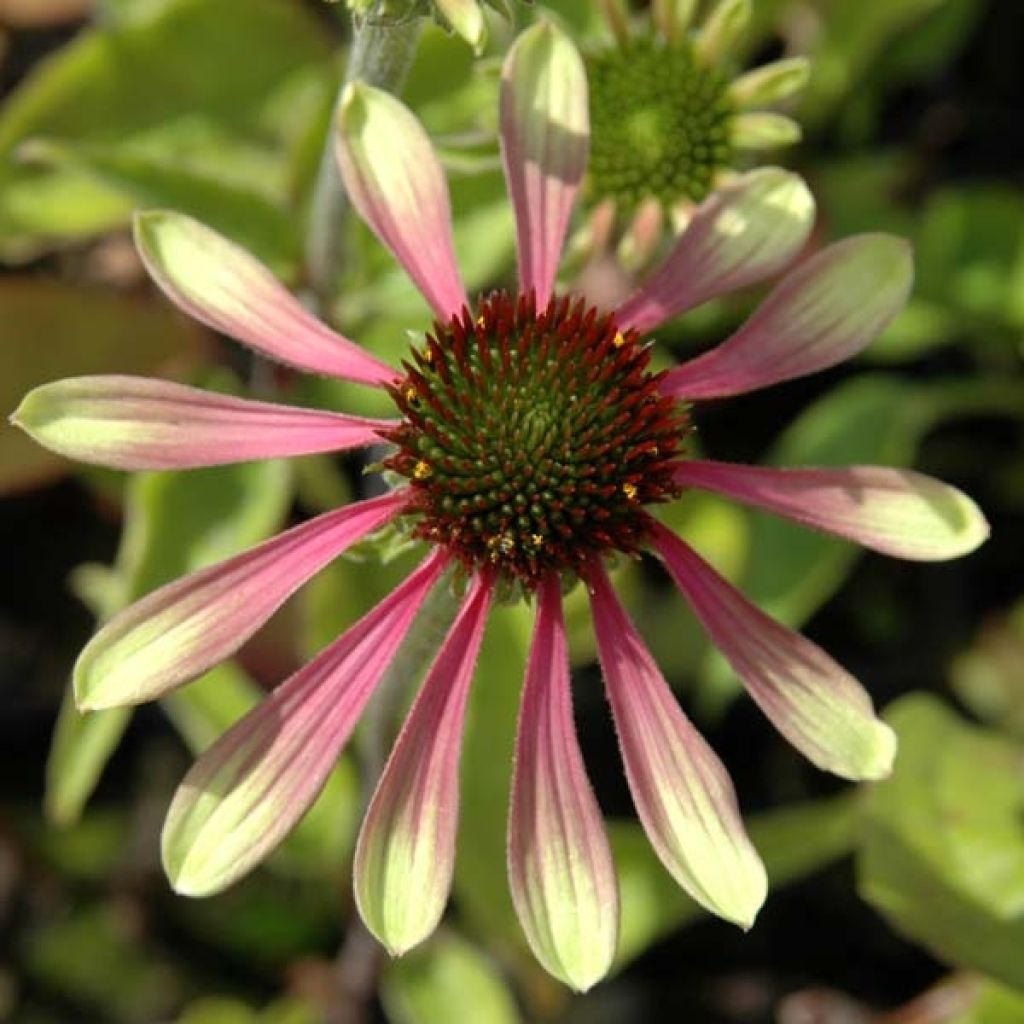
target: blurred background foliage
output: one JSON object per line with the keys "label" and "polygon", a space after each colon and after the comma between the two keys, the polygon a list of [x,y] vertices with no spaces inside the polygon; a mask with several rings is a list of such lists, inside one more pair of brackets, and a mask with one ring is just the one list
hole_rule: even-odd
{"label": "blurred background foliage", "polygon": [[[399,1024],[647,1021],[1019,1024],[1024,1018],[1024,535],[1024,214],[1020,120],[1024,13],[1018,0],[755,0],[749,59],[801,52],[815,61],[810,86],[790,111],[805,127],[804,143],[784,158],[809,179],[820,206],[816,244],[866,229],[903,233],[916,245],[918,282],[909,308],[856,364],[700,412],[698,445],[720,458],[808,464],[874,462],[921,467],[973,493],[993,521],[993,540],[971,560],[936,567],[896,564],[703,495],[687,495],[668,515],[705,555],[771,613],[810,632],[865,681],[901,739],[892,779],[855,789],[815,773],[756,715],[677,597],[647,564],[619,567],[621,589],[672,684],[732,771],[774,891],[750,935],[705,919],[659,867],[632,817],[598,680],[584,600],[569,601],[581,742],[612,832],[624,900],[618,973],[585,997],[571,997],[532,962],[514,918],[504,876],[504,830],[514,724],[530,620],[525,609],[503,609],[487,633],[465,746],[462,826],[454,901],[442,932],[400,962],[384,962],[353,923],[348,864],[362,801],[359,761],[369,741],[358,736],[312,813],[263,870],[228,893],[202,903],[174,898],[159,871],[156,836],[169,796],[189,760],[274,684],[387,591],[409,566],[409,553],[364,550],[328,568],[231,662],[153,708],[78,716],[64,697],[69,667],[95,623],[158,584],[256,543],[293,519],[351,499],[366,485],[355,467],[326,457],[130,479],[64,463],[6,427],[0,435],[0,592],[0,1020],[29,1024],[309,1024],[325,1019]],[[157,373],[225,390],[281,394],[298,403],[380,413],[379,398],[339,382],[298,378],[256,362],[175,313],[148,288],[126,231],[133,208],[166,206],[188,211],[248,247],[300,292],[311,189],[347,46],[346,8],[313,0],[0,0],[0,407],[11,411],[28,388],[57,377],[100,372]],[[434,134],[451,176],[458,253],[471,291],[512,280],[513,231],[494,146],[497,67],[513,28],[492,12],[483,57],[435,27],[425,29],[404,94]],[[364,228],[349,223],[334,323],[394,361],[428,314],[416,293]],[[678,357],[706,347],[740,321],[756,295],[708,305],[660,336]],[[563,0],[534,7],[566,21],[583,49],[604,45],[594,4]]]}

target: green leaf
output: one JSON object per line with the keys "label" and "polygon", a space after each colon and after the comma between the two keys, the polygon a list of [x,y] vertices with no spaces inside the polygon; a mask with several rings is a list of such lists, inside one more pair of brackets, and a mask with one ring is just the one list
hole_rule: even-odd
{"label": "green leaf", "polygon": [[[57,241],[105,229],[124,219],[137,201],[184,205],[207,217],[222,230],[240,229],[241,241],[252,244],[279,266],[294,255],[294,232],[283,232],[276,241],[267,233],[274,216],[294,208],[300,160],[311,122],[321,116],[333,76],[327,39],[301,6],[280,0],[175,0],[145,6],[125,17],[85,31],[27,77],[0,112],[0,250],[8,255],[27,255]],[[65,159],[74,157],[72,171],[19,165],[11,157],[28,138],[62,144]],[[38,182],[75,183],[74,206],[68,224],[28,201]],[[255,204],[253,190],[260,181],[269,205]],[[248,227],[241,214],[246,204],[259,215]],[[104,217],[90,214],[95,201],[104,208]],[[119,194],[127,201],[120,212],[112,200]]]}
{"label": "green leaf", "polygon": [[27,975],[35,984],[80,1004],[84,1019],[125,1021],[163,1019],[180,998],[182,981],[170,961],[159,958],[132,935],[116,905],[75,906],[67,915],[58,915],[49,923],[29,933],[24,940],[23,959]]}
{"label": "green leaf", "polygon": [[[615,821],[609,823],[609,831],[620,879],[622,914],[617,964],[622,967],[664,936],[702,916],[706,913],[678,887],[660,864],[640,826],[632,822]],[[752,816],[746,821],[749,833],[765,864],[772,890],[816,871],[849,852],[854,846],[856,819],[854,798],[848,793],[840,796],[796,805]]]}
{"label": "green leaf", "polygon": [[[69,376],[103,373],[151,373],[174,361],[186,365],[197,357],[202,347],[204,332],[166,305],[152,300],[123,296],[66,282],[36,277],[10,276],[0,280],[0,306],[5,314],[0,319],[0,409],[6,417],[29,390],[50,380],[56,372]],[[0,430],[0,492],[30,486],[66,472],[73,465],[37,445],[19,430]]]}
{"label": "green leaf", "polygon": [[474,946],[450,932],[443,931],[423,947],[389,964],[382,979],[381,996],[390,1024],[435,1024],[442,1021],[467,1022],[474,1024],[519,1024],[521,1019],[512,996],[496,967]]}
{"label": "green leaf", "polygon": [[986,724],[1005,731],[1020,740],[1024,739],[1024,601],[1020,601],[1004,616],[993,616],[982,627],[974,643],[957,655],[951,667],[952,685],[957,697],[980,719]]}
{"label": "green leaf", "polygon": [[893,705],[885,716],[899,735],[900,746],[893,777],[868,789],[862,844],[857,863],[860,893],[898,929],[950,964],[979,970],[1006,984],[1024,989],[1024,837],[1020,826],[1024,807],[1024,747],[1001,736],[965,723],[932,696],[910,695]]}

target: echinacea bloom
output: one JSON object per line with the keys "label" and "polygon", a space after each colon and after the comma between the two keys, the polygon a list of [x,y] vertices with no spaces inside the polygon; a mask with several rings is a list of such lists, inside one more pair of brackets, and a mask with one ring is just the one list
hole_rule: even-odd
{"label": "echinacea bloom", "polygon": [[703,22],[695,26],[697,0],[653,0],[649,17],[632,17],[625,0],[602,0],[599,4],[616,42],[586,51],[586,67],[590,87],[591,154],[584,194],[596,207],[597,224],[620,215],[633,221],[627,239],[634,235],[640,240],[656,238],[665,213],[677,227],[685,222],[696,204],[735,175],[733,168],[749,153],[790,145],[800,140],[799,124],[783,114],[766,109],[801,91],[809,76],[810,64],[804,57],[784,58],[735,76],[735,50],[751,19],[751,0],[718,0]]}
{"label": "echinacea bloom", "polygon": [[535,628],[525,676],[509,821],[508,866],[512,894],[526,937],[543,966],[575,988],[586,989],[608,970],[617,943],[618,895],[611,854],[573,728],[562,595],[579,578],[589,592],[604,678],[630,786],[641,821],[666,869],[704,908],[748,927],[766,895],[765,869],[747,836],[727,772],[680,708],[611,586],[607,557],[649,551],[660,559],[766,716],[816,765],[853,780],[886,775],[896,743],[861,686],[818,647],[755,609],[686,543],[658,522],[652,511],[692,487],[711,490],[898,557],[940,560],[972,550],[987,534],[983,517],[967,496],[917,473],[872,467],[774,470],[693,459],[686,450],[693,402],[743,393],[828,367],[860,351],[901,307],[911,282],[910,256],[903,242],[881,235],[860,236],[824,249],[789,273],[741,329],[717,348],[668,373],[653,373],[642,337],[667,320],[727,290],[766,278],[792,260],[810,232],[813,202],[798,177],[776,169],[753,172],[702,204],[663,268],[618,309],[603,312],[553,292],[560,251],[587,158],[588,114],[584,65],[570,41],[542,22],[520,36],[504,63],[500,137],[519,241],[518,293],[494,293],[470,307],[455,263],[446,182],[424,130],[398,99],[360,84],[349,87],[340,109],[338,156],[353,205],[413,278],[437,316],[435,326],[396,371],[317,321],[252,257],[185,215],[145,212],[137,220],[137,243],[152,277],[173,301],[200,320],[289,365],[387,390],[399,415],[382,421],[227,397],[167,382],[120,377],[77,378],[46,385],[26,397],[15,420],[49,448],[80,459],[124,469],[183,468],[392,443],[387,465],[406,482],[384,495],[328,512],[226,561],[160,588],[104,624],[80,656],[73,685],[83,710],[131,704],[162,696],[234,653],[300,585],[350,546],[392,520],[403,524],[427,549],[422,563],[399,587],[230,729],[189,771],[173,800],[163,833],[164,864],[178,891],[197,896],[224,889],[263,859],[307,811],[432,588],[458,585],[462,604],[406,719],[362,825],[355,858],[355,893],[363,920],[389,950],[398,954],[429,936],[443,912],[453,871],[461,732],[482,633],[493,601],[523,592],[536,604]]}

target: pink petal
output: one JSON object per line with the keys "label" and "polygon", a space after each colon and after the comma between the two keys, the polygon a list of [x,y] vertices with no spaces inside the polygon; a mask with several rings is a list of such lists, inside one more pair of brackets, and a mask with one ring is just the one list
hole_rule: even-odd
{"label": "pink petal", "polygon": [[367,927],[393,955],[399,955],[426,938],[436,928],[448,897],[454,864],[458,801],[458,773],[465,708],[493,592],[492,582],[476,575],[459,614],[437,656],[402,729],[374,795],[359,836],[354,865],[355,893],[358,908]]}
{"label": "pink petal", "polygon": [[733,787],[721,762],[683,714],[638,633],[618,601],[604,570],[596,566],[590,578],[591,600],[600,658],[631,792],[644,829],[666,869],[697,902],[719,916],[749,928],[765,898],[767,882],[763,865],[746,835]]}
{"label": "pink petal", "polygon": [[546,306],[551,294],[574,200],[586,167],[589,138],[589,123],[586,76],[581,58],[570,40],[549,22],[542,21],[520,35],[507,56],[502,75],[500,114],[502,155],[509,192],[515,211],[518,243],[520,292],[535,291],[538,307]]}
{"label": "pink petal", "polygon": [[571,704],[569,664],[559,582],[553,575],[542,583],[533,642],[526,674],[518,732],[509,823],[508,867],[511,890],[517,913],[535,955],[548,971],[578,991],[585,991],[608,972],[616,951],[619,905],[616,875],[598,804],[590,787],[575,732]]}
{"label": "pink petal", "polygon": [[802,249],[813,225],[814,201],[804,182],[798,176],[776,168],[765,168],[744,175],[735,183],[716,191],[698,207],[665,263],[616,311],[618,325],[647,333],[670,319],[716,296],[763,280],[785,267]]}
{"label": "pink petal", "polygon": [[380,441],[380,432],[394,425],[393,421],[377,420],[237,398],[161,380],[123,376],[91,376],[61,380],[38,387],[26,397],[12,419],[42,445],[66,457],[123,470],[187,469],[250,460],[302,455],[360,447]]}
{"label": "pink petal", "polygon": [[174,303],[191,316],[281,362],[306,370],[377,386],[396,380],[397,372],[314,318],[281,284],[274,275],[248,252],[194,219],[171,211],[146,211],[135,215],[135,238],[138,251],[152,279]]}
{"label": "pink petal", "polygon": [[162,841],[164,866],[177,891],[192,896],[208,895],[224,889],[264,859],[299,821],[319,793],[373,691],[387,669],[421,605],[445,567],[445,556],[435,551],[407,580],[316,658],[291,677],[219,739],[192,767],[174,796],[164,827]]}
{"label": "pink petal", "polygon": [[449,196],[443,170],[427,135],[415,116],[394,96],[359,82],[348,85],[343,97],[339,116],[336,152],[344,184],[354,206],[375,234],[392,252],[443,322],[460,312],[467,301],[454,256]]}
{"label": "pink petal", "polygon": [[815,644],[784,626],[757,609],[666,527],[656,524],[652,541],[672,576],[710,636],[768,718],[791,743],[820,768],[854,780],[881,778],[890,773],[896,745],[894,733],[876,717],[870,697],[859,683]]}
{"label": "pink petal", "polygon": [[855,355],[871,342],[902,308],[909,293],[913,275],[911,253],[905,241],[886,235],[861,235],[827,247],[785,277],[738,332],[716,348],[669,372],[663,380],[662,392],[694,400],[741,394],[826,369]]}
{"label": "pink petal", "polygon": [[99,630],[80,655],[73,674],[76,699],[81,711],[139,703],[159,696],[192,679],[235,652],[271,616],[297,588],[337,556],[394,517],[406,502],[406,494],[399,490],[381,497],[329,512],[281,534],[237,556],[163,586],[116,615]]}
{"label": "pink petal", "polygon": [[913,471],[870,466],[838,468],[768,468],[696,460],[679,463],[674,475],[677,483],[713,491],[814,528],[830,532],[891,556],[917,560],[943,560],[973,551],[989,534],[983,515],[971,499],[953,487]]}

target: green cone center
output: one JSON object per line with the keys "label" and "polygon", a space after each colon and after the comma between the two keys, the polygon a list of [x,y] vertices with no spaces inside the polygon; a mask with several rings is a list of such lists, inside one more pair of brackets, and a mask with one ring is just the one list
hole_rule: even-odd
{"label": "green cone center", "polygon": [[612,317],[567,298],[555,299],[538,312],[530,298],[497,293],[481,301],[476,317],[468,312],[433,330],[405,365],[405,378],[391,390],[404,421],[388,437],[398,449],[384,464],[408,480],[412,498],[409,508],[415,536],[447,547],[470,571],[491,565],[507,580],[531,591],[548,572],[579,572],[593,556],[612,551],[638,553],[648,533],[645,505],[670,499],[680,492],[671,477],[689,427],[685,407],[658,392],[659,375],[649,371],[650,352],[632,331],[619,331]]}
{"label": "green cone center", "polygon": [[699,65],[690,43],[668,44],[639,40],[625,47],[590,56],[587,61],[590,94],[591,148],[588,183],[592,199],[612,198],[629,209],[651,196],[670,206],[682,199],[701,201],[711,190],[715,172],[729,166],[733,154],[729,139],[729,122],[732,111],[726,92],[728,80],[721,72]]}

